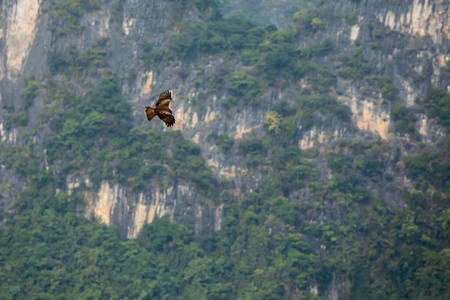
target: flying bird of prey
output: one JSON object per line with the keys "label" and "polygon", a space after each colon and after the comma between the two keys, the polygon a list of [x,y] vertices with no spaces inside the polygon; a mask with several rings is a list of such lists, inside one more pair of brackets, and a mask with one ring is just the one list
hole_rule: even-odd
{"label": "flying bird of prey", "polygon": [[172,98],[171,92],[167,90],[159,94],[159,98],[154,108],[146,106],[145,109],[146,116],[148,121],[151,121],[156,115],[165,123],[167,127],[172,127],[175,123],[175,119],[172,113],[172,111],[169,107],[170,102]]}

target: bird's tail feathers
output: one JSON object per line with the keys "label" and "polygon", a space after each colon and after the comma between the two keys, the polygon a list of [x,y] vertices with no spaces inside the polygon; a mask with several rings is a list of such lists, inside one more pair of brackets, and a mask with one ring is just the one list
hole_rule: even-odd
{"label": "bird's tail feathers", "polygon": [[150,121],[156,116],[155,109],[151,107],[147,107],[149,106],[145,107],[145,111],[146,115],[148,121]]}

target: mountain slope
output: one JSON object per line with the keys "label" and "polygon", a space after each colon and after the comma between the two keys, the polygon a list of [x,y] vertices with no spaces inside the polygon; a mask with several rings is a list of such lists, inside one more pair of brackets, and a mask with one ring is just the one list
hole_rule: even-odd
{"label": "mountain slope", "polygon": [[[130,298],[283,298],[443,298],[447,297],[449,164],[448,159],[449,56],[447,6],[416,0],[398,6],[386,1],[331,1],[294,13],[292,27],[280,31],[274,26],[259,27],[242,18],[222,17],[215,1],[120,2],[76,1],[34,2],[2,2],[1,67],[1,137],[2,217],[6,217],[1,232],[1,269],[7,298],[83,295],[87,297]],[[160,92],[168,88],[174,93],[173,108],[177,121],[174,132],[144,119],[143,106],[153,104]],[[121,273],[139,264],[141,269],[129,274]],[[189,227],[170,225],[159,216]],[[119,236],[137,240],[120,241]]]}

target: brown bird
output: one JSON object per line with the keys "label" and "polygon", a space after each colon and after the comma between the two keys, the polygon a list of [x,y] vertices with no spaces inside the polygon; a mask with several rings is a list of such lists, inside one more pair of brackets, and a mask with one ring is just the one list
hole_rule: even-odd
{"label": "brown bird", "polygon": [[167,127],[172,127],[175,123],[175,119],[169,106],[171,99],[172,99],[171,94],[172,93],[167,90],[159,94],[159,98],[154,108],[146,106],[145,109],[146,116],[148,121],[151,121],[156,115],[165,123]]}

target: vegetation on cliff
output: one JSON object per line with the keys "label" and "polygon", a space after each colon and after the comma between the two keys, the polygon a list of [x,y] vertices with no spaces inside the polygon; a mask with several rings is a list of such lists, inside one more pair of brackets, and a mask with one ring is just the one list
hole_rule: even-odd
{"label": "vegetation on cliff", "polygon": [[[234,198],[225,180],[218,181],[206,165],[199,146],[182,138],[180,132],[163,132],[134,125],[130,106],[122,96],[119,76],[109,65],[108,39],[102,39],[84,52],[72,47],[48,56],[48,73],[24,81],[24,103],[31,103],[40,94],[45,95],[38,130],[46,131],[44,156],[35,152],[33,139],[26,138],[26,148],[0,146],[0,164],[24,180],[26,187],[14,196],[14,203],[0,232],[0,299],[67,299],[72,298],[103,299],[326,299],[331,282],[338,282],[339,297],[343,299],[445,299],[450,297],[450,217],[448,202],[450,176],[449,143],[445,132],[433,149],[417,149],[416,155],[402,156],[396,146],[380,139],[342,140],[324,147],[302,150],[297,146],[300,132],[313,126],[316,117],[350,125],[351,109],[336,100],[338,80],[353,80],[369,94],[375,92],[390,110],[395,132],[417,138],[416,116],[398,100],[399,91],[391,77],[381,73],[369,61],[362,45],[342,54],[333,39],[326,38],[303,47],[297,47],[299,37],[309,37],[325,28],[324,16],[315,8],[294,14],[295,29],[277,30],[274,26],[260,27],[242,19],[220,17],[215,1],[175,1],[181,9],[171,18],[175,27],[186,10],[196,8],[201,17],[199,21],[185,26],[164,46],[157,48],[146,42],[142,43],[142,67],[158,68],[159,64],[177,60],[191,62],[201,55],[221,56],[225,62],[210,79],[203,92],[223,91],[228,97],[220,104],[227,110],[234,106],[245,107],[263,104],[262,93],[268,89],[302,83],[308,86],[301,95],[277,103],[265,113],[264,132],[237,142],[227,134],[211,133],[206,140],[214,143],[226,154],[233,153],[244,160],[247,171],[261,174],[260,186],[251,191],[241,185],[241,197]],[[180,178],[188,181],[216,204],[227,202],[226,215],[219,230],[197,242],[193,240],[192,229],[160,218],[145,226],[136,240],[122,240],[116,227],[102,225],[95,217],[85,218],[83,192],[99,187],[102,180],[117,182],[137,192],[148,192],[150,181],[163,186]],[[102,4],[96,1],[55,1],[49,8],[55,36],[82,32],[78,22],[85,10],[97,10]],[[448,132],[450,95],[442,89],[432,88],[420,104]],[[397,190],[394,171],[412,179],[411,188],[404,191],[397,203],[389,203],[372,191],[374,186],[388,192]],[[93,186],[81,186],[68,193],[65,180],[67,174],[87,174]],[[15,113],[11,108],[7,126],[26,126],[29,117],[26,110]],[[227,63],[233,58],[246,67],[235,71]],[[349,25],[355,24],[356,16],[351,13],[344,18]],[[114,13],[120,15],[121,2],[115,5]]]}

